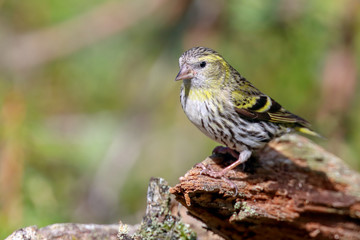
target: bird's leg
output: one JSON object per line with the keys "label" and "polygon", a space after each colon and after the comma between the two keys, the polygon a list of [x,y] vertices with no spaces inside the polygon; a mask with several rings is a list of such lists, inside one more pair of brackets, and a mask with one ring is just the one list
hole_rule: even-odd
{"label": "bird's leg", "polygon": [[250,157],[252,153],[250,150],[246,149],[239,153],[237,157],[238,157],[237,160],[230,165],[215,174],[219,177],[222,177],[231,170],[240,165],[241,164],[245,163]]}
{"label": "bird's leg", "polygon": [[230,165],[220,171],[216,171],[209,169],[208,165],[206,168],[203,164],[196,165],[202,168],[202,170],[199,174],[203,174],[216,178],[223,178],[225,174],[239,165],[247,161],[250,157],[252,153],[251,151],[247,149],[242,151],[243,152],[237,153],[236,151],[226,147],[216,147],[213,152],[215,153],[219,153],[223,154],[225,153],[229,153],[236,158],[238,159]]}
{"label": "bird's leg", "polygon": [[228,147],[218,146],[214,148],[212,153],[215,154],[228,154],[232,155],[235,159],[238,159],[239,155],[239,153],[232,149]]}

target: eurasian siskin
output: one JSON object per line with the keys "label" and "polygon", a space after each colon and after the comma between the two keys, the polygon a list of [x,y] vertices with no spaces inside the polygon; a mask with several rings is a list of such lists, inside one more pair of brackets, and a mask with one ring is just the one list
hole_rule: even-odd
{"label": "eurasian siskin", "polygon": [[182,80],[180,98],[182,107],[189,120],[201,130],[206,136],[228,147],[217,147],[214,151],[218,153],[229,153],[237,159],[234,163],[220,171],[216,172],[204,168],[204,172],[209,175],[215,177],[222,177],[230,170],[249,159],[253,151],[262,147],[271,140],[282,135],[293,131],[297,131],[312,135],[319,135],[309,128],[310,124],[302,118],[287,111],[278,103],[268,96],[262,93],[243,77],[219,54],[215,51],[211,49],[203,47],[195,47],[183,53],[179,60],[180,70],[175,80]]}

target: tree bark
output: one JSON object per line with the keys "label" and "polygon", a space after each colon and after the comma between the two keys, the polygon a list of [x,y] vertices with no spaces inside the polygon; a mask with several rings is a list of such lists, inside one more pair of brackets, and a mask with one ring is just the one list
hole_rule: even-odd
{"label": "tree bark", "polygon": [[107,225],[89,224],[64,223],[62,224],[56,224],[50,225],[40,229],[35,226],[31,226],[24,228],[18,230],[9,236],[6,240],[34,240],[57,239],[65,240],[82,239],[100,239],[117,240],[117,237],[119,226],[118,224]]}
{"label": "tree bark", "polygon": [[[199,174],[202,168],[194,167],[180,179],[180,183],[170,189],[178,201],[183,204],[191,215],[205,223],[205,227],[225,239],[288,239],[293,240],[302,239],[360,239],[360,175],[348,168],[342,160],[327,152],[307,139],[296,135],[288,135],[269,143],[267,147],[258,152],[248,161],[243,169],[239,168],[229,172],[227,177],[236,187],[237,191],[226,181]],[[177,209],[178,204],[171,204],[170,198],[169,187],[163,179],[154,178],[150,180],[147,198],[147,211],[142,223],[134,226],[123,224],[104,225],[86,224],[56,224],[38,229],[35,225],[16,231],[5,240],[20,239],[112,239],[129,240],[152,239],[197,239],[192,229],[196,229],[198,239],[221,239],[217,235],[204,231],[202,225],[184,215],[181,208]],[[202,164],[209,165],[215,170],[220,170],[233,161],[230,156],[219,156],[213,155],[205,160]]]}
{"label": "tree bark", "polygon": [[[170,189],[178,201],[185,206],[190,214],[205,223],[208,228],[226,239],[356,239],[360,239],[360,175],[348,168],[342,160],[327,152],[307,139],[296,135],[287,135],[272,142],[247,161],[244,169],[238,168],[229,172],[227,176],[230,181],[237,186],[237,192],[225,181],[200,174],[201,168],[195,167],[188,172],[180,179],[180,183]],[[202,164],[209,165],[215,170],[220,170],[234,160],[229,156],[219,156],[213,155],[206,159]]]}
{"label": "tree bark", "polygon": [[86,224],[79,224],[69,223],[55,224],[38,229],[36,226],[32,226],[17,230],[5,240],[33,240],[52,239],[71,240],[75,239],[88,240],[92,240],[96,239],[103,240],[131,240],[154,239],[162,239],[175,240],[179,239],[188,240],[196,240],[196,233],[190,228],[188,224],[184,224],[178,216],[172,212],[171,205],[171,197],[168,184],[164,179],[158,178],[151,178],[150,181],[147,194],[147,206],[146,213],[141,223],[133,226],[121,223],[108,225]]}

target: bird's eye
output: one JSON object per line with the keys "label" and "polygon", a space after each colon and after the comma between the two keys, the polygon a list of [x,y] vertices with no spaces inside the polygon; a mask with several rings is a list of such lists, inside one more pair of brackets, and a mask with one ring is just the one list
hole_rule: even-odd
{"label": "bird's eye", "polygon": [[203,68],[206,66],[206,62],[204,61],[200,63],[200,67]]}

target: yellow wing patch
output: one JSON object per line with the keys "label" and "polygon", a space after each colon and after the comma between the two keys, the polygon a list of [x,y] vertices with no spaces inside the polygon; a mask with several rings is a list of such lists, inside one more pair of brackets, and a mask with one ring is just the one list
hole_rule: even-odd
{"label": "yellow wing patch", "polygon": [[[266,96],[266,101],[264,105],[263,103],[263,106],[258,109],[257,109],[253,111],[260,112],[267,112],[270,108],[272,105],[272,99],[271,101],[270,97]],[[262,98],[258,97],[257,100],[257,102]]]}

